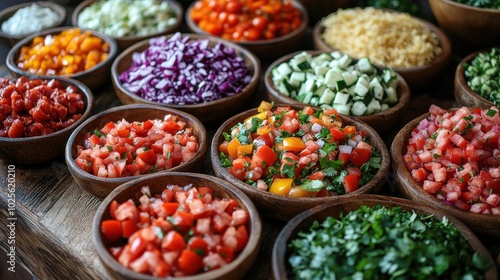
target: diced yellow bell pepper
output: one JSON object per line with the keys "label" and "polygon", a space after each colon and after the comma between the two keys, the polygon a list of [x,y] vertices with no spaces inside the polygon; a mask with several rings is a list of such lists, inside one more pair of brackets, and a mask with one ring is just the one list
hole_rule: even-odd
{"label": "diced yellow bell pepper", "polygon": [[287,137],[283,139],[283,148],[285,151],[298,152],[302,151],[306,146],[305,145],[301,138],[297,137]]}
{"label": "diced yellow bell pepper", "polygon": [[259,135],[263,135],[268,133],[271,132],[271,127],[267,125],[266,126],[262,126],[258,127],[256,133]]}
{"label": "diced yellow bell pepper", "polygon": [[249,144],[247,145],[241,145],[237,147],[238,156],[243,156],[252,154],[253,144]]}
{"label": "diced yellow bell pepper", "polygon": [[249,117],[244,120],[244,121],[246,125],[250,125],[253,118],[257,118],[261,120],[265,120],[267,117],[267,112],[262,112],[257,114],[256,114]]}
{"label": "diced yellow bell pepper", "polygon": [[293,179],[289,178],[278,178],[273,181],[273,182],[270,187],[269,192],[280,195],[287,196],[289,195],[293,181]]}
{"label": "diced yellow bell pepper", "polygon": [[238,158],[238,147],[242,145],[241,144],[237,137],[235,137],[229,142],[228,147],[228,153],[231,158],[234,159]]}
{"label": "diced yellow bell pepper", "polygon": [[258,108],[258,112],[263,112],[268,111],[272,109],[272,104],[266,101],[262,101],[259,106]]}

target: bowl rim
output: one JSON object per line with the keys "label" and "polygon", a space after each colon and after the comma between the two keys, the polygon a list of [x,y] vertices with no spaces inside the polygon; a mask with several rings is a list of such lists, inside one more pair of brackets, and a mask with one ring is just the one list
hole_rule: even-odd
{"label": "bowl rim", "polygon": [[157,173],[144,177],[138,178],[120,185],[116,188],[102,201],[97,210],[92,221],[92,237],[94,246],[100,258],[115,271],[120,271],[136,279],[158,279],[160,278],[149,275],[136,272],[123,266],[115,259],[111,255],[105,248],[102,239],[100,231],[100,224],[102,216],[108,209],[108,205],[124,190],[140,184],[147,180],[151,180],[159,178],[178,177],[184,176],[185,177],[204,179],[211,181],[221,186],[227,194],[233,197],[238,197],[248,210],[249,216],[249,226],[250,231],[248,243],[240,253],[237,258],[230,263],[223,267],[209,272],[200,273],[195,275],[182,277],[182,279],[192,280],[213,279],[224,275],[226,271],[230,271],[235,269],[240,265],[244,263],[254,250],[259,250],[262,237],[262,222],[258,211],[253,202],[244,192],[233,186],[228,182],[217,177],[205,174],[186,172],[170,172],[168,173]]}
{"label": "bowl rim", "polygon": [[[452,223],[457,227],[464,238],[466,238],[472,249],[477,252],[487,253],[486,256],[493,264],[491,268],[484,273],[491,277],[497,276],[497,269],[494,261],[486,248],[470,228],[458,219],[442,211],[408,199],[396,197],[373,194],[362,194],[354,199],[365,202],[376,204],[382,200],[385,204],[391,204],[390,208],[401,206],[415,210],[419,213],[431,213],[436,219],[441,220],[445,217],[448,221]],[[289,239],[293,237],[293,233],[297,227],[303,223],[307,219],[320,212],[331,212],[331,209],[340,206],[353,203],[353,198],[347,198],[339,201],[331,202],[316,206],[297,215],[288,222],[279,233],[273,245],[272,256],[272,273],[275,279],[281,279],[288,274],[281,269],[286,267],[286,260],[284,259],[287,251],[286,249]],[[340,212],[347,213],[345,210]],[[474,249],[478,246],[478,250]]]}
{"label": "bowl rim", "polygon": [[[26,37],[14,45],[9,51],[7,55],[6,64],[9,70],[19,75],[35,75],[42,78],[65,77],[74,79],[78,79],[82,77],[90,74],[97,70],[104,68],[112,62],[118,53],[118,45],[114,39],[102,33],[93,30],[70,26],[63,26],[43,30],[43,31],[34,33]],[[75,73],[67,76],[63,75],[57,75],[37,74],[31,73],[18,67],[16,62],[20,49],[24,46],[31,44],[34,38],[39,36],[44,37],[51,34],[57,35],[66,30],[70,30],[72,29],[79,29],[82,33],[88,31],[94,36],[98,37],[104,41],[109,45],[109,50],[108,57],[94,66],[86,70]]]}
{"label": "bowl rim", "polygon": [[[138,42],[128,48],[118,55],[111,65],[111,76],[113,84],[128,97],[145,104],[158,105],[182,110],[185,108],[193,109],[202,108],[209,106],[221,105],[228,101],[240,98],[241,94],[245,93],[249,94],[253,92],[251,89],[257,86],[260,80],[261,70],[261,62],[254,54],[244,47],[217,37],[207,35],[192,33],[182,33],[178,32],[161,36],[145,39]],[[178,33],[180,33],[182,37],[189,36],[189,40],[209,40],[209,42],[217,43],[221,43],[234,49],[239,56],[249,60],[250,64],[246,64],[250,71],[253,66],[253,73],[249,82],[239,93],[208,102],[192,104],[187,104],[183,105],[162,103],[148,100],[139,96],[125,88],[119,79],[118,66],[124,57],[137,52],[134,50],[144,47],[149,47],[150,41],[153,39],[164,38],[168,39]]]}
{"label": "bowl rim", "polygon": [[[37,4],[41,6],[48,7],[59,15],[59,18],[54,25],[48,28],[42,30],[35,33],[42,32],[45,30],[51,29],[61,25],[65,22],[67,16],[67,12],[65,8],[61,5],[53,1],[36,1],[34,2],[28,2],[15,5],[6,8],[0,12],[0,24],[4,22],[10,18],[18,10],[32,5]],[[8,39],[12,39],[19,40],[29,36],[34,33],[31,33],[27,35],[14,35],[4,32],[0,27],[0,37]],[[7,19],[6,15],[12,13]]]}
{"label": "bowl rim", "polygon": [[[406,124],[396,135],[392,143],[390,148],[393,165],[393,169],[395,169],[396,177],[399,175],[405,178],[406,185],[411,185],[411,189],[415,190],[418,194],[421,197],[434,202],[438,202],[439,208],[431,207],[441,211],[445,211],[454,217],[463,217],[464,214],[470,215],[470,220],[485,219],[491,222],[500,223],[500,216],[475,213],[468,211],[461,210],[453,206],[447,204],[426,191],[414,180],[407,168],[394,168],[395,166],[404,166],[403,158],[397,149],[400,145],[402,152],[407,150],[405,143],[407,143],[410,136],[409,134],[404,134],[405,130],[413,129],[424,119],[428,117],[431,113],[427,112],[417,117]],[[456,108],[451,108],[445,110],[449,111],[454,111],[467,106],[463,106]]]}
{"label": "bowl rim", "polygon": [[[474,98],[480,100],[481,102],[489,104],[489,106],[495,106],[492,101],[482,96],[478,93],[472,90],[468,84],[468,79],[465,75],[465,71],[464,64],[469,63],[478,55],[481,53],[488,53],[494,48],[500,49],[500,46],[497,47],[493,46],[492,47],[484,48],[473,52],[465,56],[458,64],[455,71],[455,82],[460,84],[467,94],[468,94]],[[457,90],[455,86],[455,91]]]}
{"label": "bowl rim", "polygon": [[428,0],[431,1],[437,1],[447,3],[448,5],[455,6],[458,8],[463,9],[469,9],[473,11],[480,12],[487,12],[496,14],[500,14],[500,9],[486,8],[482,8],[476,7],[461,3],[450,0]]}
{"label": "bowl rim", "polygon": [[[391,68],[396,72],[405,74],[413,72],[424,71],[431,69],[437,65],[444,63],[448,60],[452,49],[451,42],[447,35],[440,28],[434,24],[424,19],[408,14],[411,18],[419,22],[423,23],[430,32],[435,34],[440,46],[442,50],[433,60],[426,64],[417,66],[409,67],[394,67],[376,64],[373,64],[379,67]],[[321,49],[329,48],[331,52],[337,50],[331,47],[323,40],[322,35],[324,31],[323,20],[319,20],[313,28],[312,32],[314,37],[316,41],[321,43]],[[384,10],[393,13],[401,14],[405,14],[405,13],[390,9],[380,8],[373,8],[379,10]],[[361,8],[361,7],[350,8],[352,9]],[[350,56],[354,59],[355,57]]]}
{"label": "bowl rim", "polygon": [[[77,176],[80,176],[84,178],[89,178],[94,181],[101,182],[103,181],[114,184],[123,183],[139,178],[148,177],[155,174],[173,173],[180,167],[198,160],[201,155],[203,154],[199,153],[203,150],[203,146],[208,145],[207,134],[205,127],[198,118],[190,114],[173,108],[162,106],[154,106],[146,104],[129,104],[125,105],[116,106],[93,115],[78,126],[70,135],[64,150],[65,150],[64,156],[68,169]],[[198,137],[199,149],[190,160],[182,164],[167,170],[162,170],[155,173],[136,176],[131,176],[111,178],[103,178],[86,172],[76,165],[73,155],[73,150],[75,138],[81,133],[81,130],[94,121],[102,118],[112,113],[124,111],[136,110],[138,109],[157,110],[177,115],[183,119],[189,119],[193,121],[196,126],[200,131],[200,136]]]}
{"label": "bowl rim", "polygon": [[[19,143],[24,143],[33,141],[37,141],[62,135],[76,129],[90,117],[91,117],[95,106],[94,101],[94,97],[92,92],[86,85],[81,82],[77,80],[60,76],[48,77],[43,77],[32,75],[23,75],[23,77],[26,77],[30,80],[38,79],[43,80],[55,80],[71,85],[75,86],[85,98],[85,109],[82,113],[81,117],[71,125],[62,129],[46,135],[35,136],[31,137],[19,137],[15,138],[5,137],[0,137],[0,142]],[[13,78],[14,82],[17,78]]]}
{"label": "bowl rim", "polygon": [[[158,0],[161,2],[167,2],[171,5],[173,10],[174,10],[176,21],[173,25],[169,26],[164,30],[146,35],[136,36],[127,36],[119,37],[115,36],[107,35],[117,41],[131,42],[142,38],[146,38],[159,36],[165,33],[169,33],[174,30],[176,30],[182,25],[184,10],[182,6],[178,1],[174,0]],[[103,0],[85,0],[77,5],[73,11],[71,17],[71,24],[76,27],[86,29],[78,25],[78,19],[80,12],[92,4],[96,2],[105,1]]]}
{"label": "bowl rim", "polygon": [[[306,52],[313,55],[313,56],[325,53],[331,53],[326,51],[320,50],[300,50],[286,55],[279,58],[270,64],[266,70],[264,77],[264,81],[266,89],[273,95],[281,96],[279,97],[287,100],[286,104],[287,103],[297,103],[301,105],[314,107],[318,108],[318,106],[313,106],[310,104],[304,103],[292,98],[285,95],[277,89],[271,81],[272,71],[275,67],[284,62],[288,61],[296,55],[301,53]],[[401,96],[398,96],[398,101],[395,105],[384,111],[368,115],[354,116],[356,115],[347,115],[367,122],[370,117],[376,116],[380,116],[388,114],[394,113],[403,108],[410,102],[411,90],[402,76],[394,70],[394,72],[398,78],[398,83],[397,88],[402,87]],[[377,65],[373,65],[377,68],[383,70],[391,67],[386,67]],[[351,58],[351,59],[356,61],[359,59]]]}
{"label": "bowl rim", "polygon": [[[336,196],[316,197],[305,197],[293,198],[272,193],[268,191],[262,191],[252,187],[244,182],[237,179],[225,168],[223,168],[218,159],[219,151],[219,143],[218,139],[227,128],[229,124],[235,120],[242,120],[249,116],[256,114],[258,108],[253,108],[242,112],[232,117],[219,126],[212,139],[210,147],[210,155],[213,168],[218,177],[226,179],[227,178],[235,179],[231,181],[231,183],[245,192],[251,193],[254,195],[262,196],[268,199],[283,200],[292,200],[298,204],[309,204],[312,202],[322,202],[331,201],[343,197],[355,197],[365,192],[366,186],[374,181],[382,185],[379,187],[382,188],[385,181],[391,165],[391,158],[386,145],[377,132],[370,126],[363,121],[349,116],[341,115],[342,120],[348,120],[356,124],[358,123],[365,126],[370,137],[373,142],[379,143],[382,149],[379,151],[382,157],[380,170],[375,174],[371,181],[352,192]],[[293,104],[274,104],[275,107],[286,106],[290,106],[293,108],[303,108],[303,105]]]}
{"label": "bowl rim", "polygon": [[[238,41],[227,39],[225,40],[227,41],[249,47],[260,46],[258,45],[280,43],[300,35],[308,27],[309,21],[309,16],[307,12],[306,7],[300,1],[296,0],[291,0],[293,6],[300,10],[303,19],[301,25],[296,29],[289,33],[282,36],[271,39],[258,40],[254,41],[245,41],[247,40]],[[198,27],[198,25],[194,23],[189,15],[197,1],[193,1],[186,10],[185,15],[186,13],[185,20],[188,29],[197,34],[200,34],[212,36]]]}

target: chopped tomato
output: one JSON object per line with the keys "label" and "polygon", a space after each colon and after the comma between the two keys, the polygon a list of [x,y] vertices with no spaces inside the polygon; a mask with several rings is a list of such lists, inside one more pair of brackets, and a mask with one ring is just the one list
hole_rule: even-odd
{"label": "chopped tomato", "polygon": [[346,193],[352,192],[356,190],[358,190],[357,189],[359,185],[359,176],[356,174],[349,174],[344,177],[343,184],[346,191]]}
{"label": "chopped tomato", "polygon": [[115,220],[106,220],[101,223],[101,231],[109,242],[114,242],[118,240],[122,237],[123,233],[122,229],[122,225],[119,221]]}
{"label": "chopped tomato", "polygon": [[193,275],[200,271],[203,265],[202,258],[198,254],[193,251],[187,250],[183,250],[178,260],[178,265],[179,269],[187,275]]}

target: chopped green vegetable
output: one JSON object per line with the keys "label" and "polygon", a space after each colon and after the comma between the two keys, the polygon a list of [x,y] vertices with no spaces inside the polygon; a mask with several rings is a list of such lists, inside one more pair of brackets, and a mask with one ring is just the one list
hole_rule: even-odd
{"label": "chopped green vegetable", "polygon": [[500,2],[497,0],[453,0],[453,1],[471,6],[480,8],[495,9],[500,9]]}
{"label": "chopped green vegetable", "polygon": [[473,58],[470,63],[464,65],[464,74],[467,80],[467,84],[473,91],[492,102],[497,106],[500,105],[500,48],[492,48],[491,51],[480,53]]}

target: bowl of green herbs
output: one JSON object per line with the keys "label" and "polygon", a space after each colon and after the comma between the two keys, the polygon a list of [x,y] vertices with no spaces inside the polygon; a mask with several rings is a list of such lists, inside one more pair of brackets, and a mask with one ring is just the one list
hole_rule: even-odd
{"label": "bowl of green herbs", "polygon": [[341,198],[334,203],[324,204],[303,212],[288,222],[278,236],[273,248],[272,259],[273,275],[275,279],[497,279],[497,269],[491,256],[475,235],[461,222],[440,212],[408,200],[394,197],[364,194],[354,198]]}
{"label": "bowl of green herbs", "polygon": [[493,106],[500,106],[500,47],[493,47],[476,51],[464,57],[457,67],[455,72],[454,87],[455,98],[458,104],[469,107],[487,109]]}

